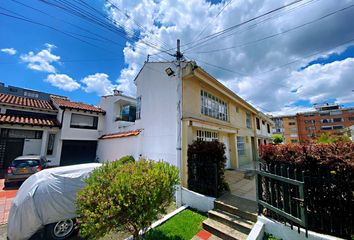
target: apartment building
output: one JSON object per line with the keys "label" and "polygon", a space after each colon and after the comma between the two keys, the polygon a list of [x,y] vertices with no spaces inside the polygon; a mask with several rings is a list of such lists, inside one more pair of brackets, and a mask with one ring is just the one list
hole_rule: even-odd
{"label": "apartment building", "polygon": [[299,132],[299,140],[302,142],[308,142],[318,137],[323,133],[335,134],[343,134],[343,129],[351,127],[354,123],[354,108],[343,108],[337,104],[319,104],[314,106],[316,111],[307,112],[303,113],[299,113],[296,115],[297,119],[297,123]]}
{"label": "apartment building", "polygon": [[288,144],[291,143],[298,143],[299,141],[298,125],[297,120],[297,116],[295,115],[288,115],[284,116],[272,117],[272,121],[273,120],[275,125],[273,130],[273,134],[278,134],[282,135],[283,139],[283,142]]}
{"label": "apartment building", "polygon": [[46,156],[52,166],[65,165],[88,162],[92,162],[96,160],[96,153],[97,139],[101,135],[100,131],[103,127],[103,119],[105,112],[101,109],[88,104],[73,102],[63,96],[59,96],[33,90],[0,84],[0,168],[7,168],[13,159],[22,155],[37,155]]}
{"label": "apartment building", "polygon": [[[258,156],[257,151],[258,145],[270,142],[273,123],[270,118],[256,110],[253,106],[245,101],[193,62],[181,62],[180,66],[175,62],[146,62],[135,79],[137,89],[136,100],[120,94],[102,97],[99,106],[107,112],[103,134],[99,139],[97,155],[101,161],[111,161],[128,154],[132,155],[136,158],[143,157],[150,159],[162,160],[177,166],[181,169],[182,186],[187,186],[188,173],[187,168],[187,155],[188,145],[199,138],[208,141],[216,139],[225,144],[227,161],[226,168],[235,169],[246,169],[253,168],[253,164]],[[113,107],[124,100],[126,105],[135,106],[136,118],[134,122],[123,122],[114,118],[120,107]],[[255,118],[259,119],[260,124],[259,129]]]}

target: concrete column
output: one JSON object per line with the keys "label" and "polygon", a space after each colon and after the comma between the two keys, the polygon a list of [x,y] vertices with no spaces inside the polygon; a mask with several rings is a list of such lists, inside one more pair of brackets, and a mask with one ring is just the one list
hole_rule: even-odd
{"label": "concrete column", "polygon": [[42,137],[41,148],[40,155],[42,156],[46,156],[47,145],[49,133],[48,134],[48,130],[44,130],[43,133]]}

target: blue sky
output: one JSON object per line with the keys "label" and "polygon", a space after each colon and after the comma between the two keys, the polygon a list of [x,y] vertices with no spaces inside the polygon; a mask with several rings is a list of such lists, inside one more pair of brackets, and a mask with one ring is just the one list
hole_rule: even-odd
{"label": "blue sky", "polygon": [[[146,42],[154,43],[159,49],[164,47],[156,43],[163,42],[165,46],[174,46],[176,39],[180,38],[183,43],[194,41],[198,42],[197,33],[204,37],[280,6],[285,3],[270,0],[261,2],[233,1],[224,8],[228,1],[216,1],[192,0],[187,2],[167,0],[161,1],[111,0],[126,12],[126,17],[116,9],[107,7],[104,0],[88,0],[86,4],[115,20],[115,25],[126,29],[125,33],[133,31],[140,33],[140,39],[133,39],[127,45],[127,39],[117,34],[37,0],[30,1],[20,0],[2,0],[0,6],[0,81],[6,84],[68,96],[73,100],[97,104],[99,100],[99,95],[110,93],[113,88],[118,88],[130,95],[134,95],[135,89],[133,80],[145,60],[147,54],[156,54],[157,50],[143,44]],[[194,60],[228,87],[260,109],[275,114],[309,110],[314,103],[333,101],[346,106],[354,106],[353,80],[349,77],[354,73],[354,42],[339,44],[354,37],[354,8],[351,8],[350,1],[343,1],[338,4],[321,1],[314,1],[280,13],[266,20],[257,22],[254,26],[247,25],[233,32],[228,36],[223,36],[186,52],[187,57]],[[232,50],[216,52],[208,55],[199,52],[227,47],[237,45],[246,45]],[[277,37],[266,38],[276,33],[313,21],[315,22]],[[59,32],[50,28],[9,17],[3,14],[12,15],[56,28]],[[297,62],[279,70],[269,71],[294,60]],[[172,60],[170,56],[160,54],[151,59],[160,61],[162,57]],[[52,59],[39,66],[38,57]],[[82,1],[68,1],[76,6],[83,8]],[[340,10],[327,17],[323,18],[334,10]],[[142,25],[144,30],[139,29],[135,23]],[[83,40],[81,41],[67,35],[70,34]],[[234,73],[241,72],[243,77]],[[28,8],[22,4],[30,4]],[[311,54],[319,51],[321,54]],[[51,4],[56,0],[49,0]],[[247,44],[252,41],[257,43]]]}

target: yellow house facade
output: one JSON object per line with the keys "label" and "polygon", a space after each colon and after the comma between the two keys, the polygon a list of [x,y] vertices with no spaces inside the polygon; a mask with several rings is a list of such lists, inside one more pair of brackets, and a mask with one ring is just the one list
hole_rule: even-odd
{"label": "yellow house facade", "polygon": [[182,69],[182,121],[181,125],[182,137],[182,185],[187,186],[188,177],[187,158],[188,145],[199,138],[205,140],[210,140],[217,139],[225,144],[226,149],[225,153],[227,160],[225,168],[230,169],[243,169],[252,168],[253,164],[257,157],[257,136],[255,126],[255,119],[259,112],[252,106],[237,95],[214,78],[201,68],[195,66],[191,61]]}

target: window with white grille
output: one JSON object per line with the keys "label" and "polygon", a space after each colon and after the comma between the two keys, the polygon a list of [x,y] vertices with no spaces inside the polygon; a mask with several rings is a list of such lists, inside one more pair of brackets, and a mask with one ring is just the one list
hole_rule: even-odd
{"label": "window with white grille", "polygon": [[212,95],[208,93],[203,90],[201,90],[201,113],[214,118],[225,121],[228,121],[228,107],[227,103]]}
{"label": "window with white grille", "polygon": [[198,140],[209,141],[218,140],[218,133],[213,131],[197,130],[197,138]]}

